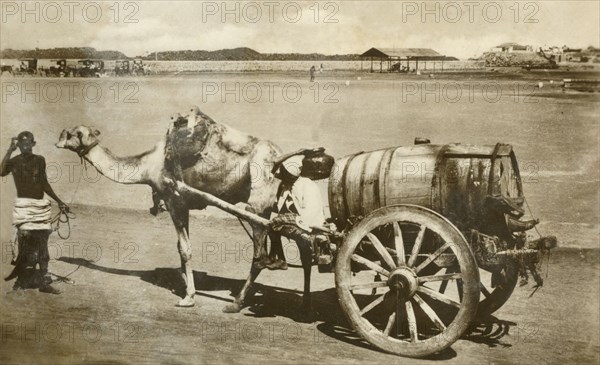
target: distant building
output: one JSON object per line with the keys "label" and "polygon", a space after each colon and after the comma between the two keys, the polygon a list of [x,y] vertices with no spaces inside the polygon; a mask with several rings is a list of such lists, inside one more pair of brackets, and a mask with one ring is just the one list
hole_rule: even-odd
{"label": "distant building", "polygon": [[373,73],[373,62],[379,62],[379,71],[383,72],[384,66],[387,62],[386,71],[402,72],[406,72],[419,69],[419,61],[427,70],[427,60],[435,68],[435,64],[430,61],[436,61],[441,62],[441,66],[443,71],[443,61],[453,60],[456,58],[450,58],[443,55],[432,49],[426,48],[397,48],[373,47],[360,55],[361,59],[361,69],[363,68],[362,64],[362,60],[370,60],[371,64],[370,69]]}
{"label": "distant building", "polygon": [[538,49],[538,53],[542,54],[546,58],[554,61],[558,63],[567,62],[583,62],[583,63],[591,61],[596,63],[600,62],[600,50],[592,46],[588,47],[587,49],[577,48],[572,48],[566,45],[561,47],[544,45]]}
{"label": "distant building", "polygon": [[533,47],[529,45],[524,46],[513,42],[507,42],[509,43],[504,43],[494,47],[491,51],[494,52],[515,53],[520,52],[533,52]]}

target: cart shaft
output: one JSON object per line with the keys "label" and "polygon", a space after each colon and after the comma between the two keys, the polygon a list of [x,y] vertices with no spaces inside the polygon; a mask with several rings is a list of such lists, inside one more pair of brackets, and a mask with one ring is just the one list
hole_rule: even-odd
{"label": "cart shaft", "polygon": [[196,189],[178,180],[175,185],[178,192],[198,196],[210,205],[212,205],[237,217],[245,220],[251,223],[265,227],[269,226],[270,222],[269,220],[243,209],[216,197],[211,194]]}

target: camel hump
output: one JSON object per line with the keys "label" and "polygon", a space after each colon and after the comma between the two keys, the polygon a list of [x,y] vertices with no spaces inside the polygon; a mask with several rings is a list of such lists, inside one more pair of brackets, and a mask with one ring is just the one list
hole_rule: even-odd
{"label": "camel hump", "polygon": [[258,142],[257,138],[237,130],[228,126],[221,124],[220,128],[221,140],[222,145],[229,150],[236,153],[241,155],[245,155],[251,153]]}

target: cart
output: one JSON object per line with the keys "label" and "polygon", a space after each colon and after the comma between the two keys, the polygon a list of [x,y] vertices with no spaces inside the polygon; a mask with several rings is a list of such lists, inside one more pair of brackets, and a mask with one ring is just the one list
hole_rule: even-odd
{"label": "cart", "polygon": [[58,60],[53,60],[51,61],[55,64],[51,66],[50,66],[47,72],[48,77],[49,76],[58,77],[66,77],[71,75],[74,70],[74,68],[69,65],[66,59],[60,59]]}
{"label": "cart", "polygon": [[[479,316],[485,316],[500,308],[512,294],[520,273],[523,279],[531,273],[539,286],[543,282],[535,267],[541,252],[556,246],[556,237],[545,237],[528,242],[525,232],[538,224],[537,220],[523,221],[525,200],[517,161],[511,145],[476,146],[459,144],[432,145],[425,139],[418,139],[419,144],[354,154],[337,160],[329,176],[329,204],[331,219],[338,229],[316,228],[330,238],[329,252],[317,252],[319,256],[331,254],[339,303],[354,330],[368,342],[386,352],[409,357],[423,357],[447,348],[460,338]],[[174,182],[179,193],[196,195],[210,204],[255,224],[269,226],[269,221],[178,181]]]}
{"label": "cart", "polygon": [[118,60],[115,62],[115,66],[114,70],[115,76],[123,76],[130,75],[131,73],[129,62],[129,60]]}
{"label": "cart", "polygon": [[23,58],[19,59],[19,67],[15,70],[13,70],[14,74],[17,75],[34,75],[38,72],[37,68],[38,60],[35,58]]}
{"label": "cart", "polygon": [[133,59],[132,73],[137,76],[144,76],[146,73],[144,64],[142,59],[135,59],[134,61]]}
{"label": "cart", "polygon": [[83,77],[99,77],[103,76],[105,72],[104,67],[104,61],[95,59],[85,59],[77,61],[76,76]]}

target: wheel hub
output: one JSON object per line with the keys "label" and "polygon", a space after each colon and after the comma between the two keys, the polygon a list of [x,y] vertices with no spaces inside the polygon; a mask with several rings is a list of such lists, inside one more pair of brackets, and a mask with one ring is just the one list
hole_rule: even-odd
{"label": "wheel hub", "polygon": [[391,274],[389,278],[387,283],[390,290],[394,291],[398,291],[401,295],[407,299],[413,297],[416,292],[418,288],[418,277],[414,271],[408,267],[399,267],[394,270]]}

